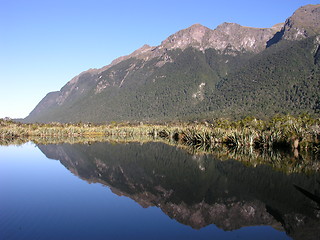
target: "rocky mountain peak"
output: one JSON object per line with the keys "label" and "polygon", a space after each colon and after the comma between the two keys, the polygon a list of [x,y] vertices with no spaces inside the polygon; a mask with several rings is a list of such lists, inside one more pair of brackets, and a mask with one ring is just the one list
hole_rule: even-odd
{"label": "rocky mountain peak", "polygon": [[171,49],[179,48],[184,49],[188,47],[195,47],[200,48],[203,44],[205,36],[212,31],[212,30],[200,24],[194,24],[188,28],[181,30],[174,34],[170,36],[165,40],[161,43],[162,48]]}
{"label": "rocky mountain peak", "polygon": [[242,26],[236,23],[233,23],[225,22],[221,24],[217,26],[218,27],[214,30],[221,32],[224,32],[225,34],[229,34],[236,30],[240,29]]}
{"label": "rocky mountain peak", "polygon": [[286,20],[283,30],[283,39],[290,40],[300,40],[312,36],[316,35],[320,33],[320,4],[315,5],[308,5],[301,7],[295,11],[293,15]]}
{"label": "rocky mountain peak", "polygon": [[266,43],[280,28],[279,26],[275,26],[271,28],[261,28],[245,27],[235,23],[228,23],[226,22],[221,24],[214,30],[212,34],[208,40],[208,47],[210,47],[223,52],[227,54],[231,54],[234,52],[252,52],[256,53],[261,51],[265,49]]}
{"label": "rocky mountain peak", "polygon": [[253,52],[259,52],[266,48],[266,43],[275,33],[281,29],[282,25],[277,25],[271,28],[258,28],[244,27],[238,24],[225,22],[221,24],[214,30],[208,28],[200,24],[195,24],[172,35],[162,42],[161,47],[168,49],[175,49],[177,48],[184,49],[188,47],[193,47],[202,51],[209,48],[212,48],[226,54],[233,54],[236,52],[242,52],[246,51]]}

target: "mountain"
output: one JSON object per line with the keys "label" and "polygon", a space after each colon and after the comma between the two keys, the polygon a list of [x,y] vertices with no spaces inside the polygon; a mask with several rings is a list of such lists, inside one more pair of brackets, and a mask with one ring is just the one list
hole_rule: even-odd
{"label": "mountain", "polygon": [[294,114],[307,113],[318,116],[320,111],[320,63],[320,5],[308,5],[298,9],[284,24],[278,24],[270,28],[258,28],[244,27],[235,23],[223,23],[213,30],[199,24],[195,24],[168,37],[158,46],[145,45],[131,54],[114,60],[112,63],[100,69],[91,69],[76,76],[58,91],[47,94],[24,121],[29,122],[75,122],[84,121],[97,122],[146,120],[153,121],[178,119],[182,120],[223,117],[240,118],[249,115],[253,115],[264,118],[277,113],[287,113]]}
{"label": "mountain", "polygon": [[316,7],[312,5],[308,5],[298,9],[289,19],[288,18],[283,29],[284,34],[284,38],[288,40],[297,40],[306,38],[311,36],[318,35],[320,30],[320,9],[317,4],[317,6]]}
{"label": "mountain", "polygon": [[[57,159],[73,174],[90,183],[100,183],[109,187],[116,195],[129,197],[145,208],[152,206],[156,206],[172,219],[196,229],[202,228],[212,224],[226,231],[230,231],[247,226],[269,225],[277,229],[285,230],[293,239],[317,239],[320,233],[319,218],[320,218],[318,205],[305,192],[314,193],[317,197],[319,193],[319,174],[312,175],[298,174],[287,174],[275,171],[270,167],[262,165],[247,167],[243,163],[233,160],[222,161],[209,155],[192,155],[181,149],[161,143],[148,143],[144,144],[136,143],[125,144],[105,143],[94,143],[90,145],[71,144],[53,145],[39,145],[38,147],[48,158]],[[303,190],[299,191],[296,186]]]}
{"label": "mountain", "polygon": [[319,35],[320,29],[320,10],[319,5],[307,5],[300,8],[290,17],[286,21],[282,29],[273,37],[268,44],[268,46],[277,42],[282,39],[291,40],[301,40],[310,37],[314,36]]}

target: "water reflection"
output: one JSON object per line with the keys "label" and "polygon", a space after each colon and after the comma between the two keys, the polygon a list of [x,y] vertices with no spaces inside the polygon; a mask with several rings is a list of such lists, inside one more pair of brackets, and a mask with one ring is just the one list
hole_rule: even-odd
{"label": "water reflection", "polygon": [[320,195],[319,173],[311,175],[300,174],[296,173],[288,174],[273,170],[270,166],[260,165],[253,167],[249,167],[238,161],[231,160],[221,161],[208,155],[192,155],[178,148],[161,143],[147,143],[143,144],[135,143],[125,144],[95,143],[91,145],[72,144],[48,145],[38,145],[39,149],[49,158],[57,159],[74,174],[91,183],[96,182],[109,186],[115,194],[129,197],[144,207],[157,206],[166,214],[179,222],[197,229],[213,224],[224,230],[234,230],[245,226],[268,225],[286,232],[295,239],[314,239],[320,237],[320,220],[319,202],[315,201]]}

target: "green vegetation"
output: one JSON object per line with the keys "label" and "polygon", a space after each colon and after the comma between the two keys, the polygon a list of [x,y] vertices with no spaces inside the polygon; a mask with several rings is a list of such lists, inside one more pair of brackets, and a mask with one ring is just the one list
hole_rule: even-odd
{"label": "green vegetation", "polygon": [[312,118],[308,115],[301,115],[297,117],[286,115],[281,116],[279,115],[268,121],[259,120],[255,118],[250,117],[237,121],[231,121],[227,119],[218,119],[210,123],[205,121],[201,122],[157,124],[129,123],[114,123],[107,125],[100,125],[88,123],[66,124],[59,123],[41,124],[28,124],[18,123],[11,121],[0,120],[0,138],[7,140],[28,137],[90,137],[95,136],[106,137],[135,138],[143,136],[155,139],[159,138],[173,140],[182,144],[201,148],[213,147],[218,144],[224,144],[231,148],[248,147],[253,147],[263,149],[275,149],[279,148],[288,149],[311,150],[316,152],[320,150],[320,120]]}
{"label": "green vegetation", "polygon": [[230,147],[235,147],[252,146],[258,148],[286,148],[311,150],[318,151],[320,138],[320,120],[312,118],[307,114],[296,117],[285,115],[278,115],[268,121],[259,120],[255,118],[250,117],[237,121],[231,121],[227,119],[218,119],[210,123],[206,122],[174,123],[163,124],[123,123],[118,123],[114,122],[108,125],[101,125],[89,123],[65,124],[61,123],[39,124],[26,124],[3,120],[0,120],[0,135],[1,139],[12,139],[37,136],[44,137],[63,137],[96,136],[119,136],[124,137],[151,136],[154,138],[172,139],[185,145],[200,146],[211,146],[222,143]]}
{"label": "green vegetation", "polygon": [[[190,47],[184,50],[179,49],[167,51],[167,56],[172,60],[160,67],[156,64],[164,59],[155,58],[146,62],[133,58],[123,61],[96,75],[86,74],[80,76],[76,86],[67,85],[58,92],[50,94],[42,102],[24,121],[31,122],[76,122],[80,121],[106,124],[112,121],[162,121],[181,120],[185,121],[202,119],[231,118],[238,120],[250,115],[265,119],[276,114],[285,114],[298,115],[302,113],[307,113],[315,117],[319,117],[320,101],[319,80],[320,76],[319,53],[314,51],[317,46],[315,38],[311,37],[301,41],[287,41],[283,40],[258,54],[239,53],[234,56],[222,54],[212,49],[202,52]],[[106,86],[98,93],[97,86]]]}
{"label": "green vegetation", "polygon": [[313,37],[302,41],[282,41],[250,59],[242,68],[230,74],[223,80],[219,83],[218,87],[221,98],[221,110],[228,105],[228,110],[241,117],[251,115],[265,118],[278,113],[283,114],[291,113],[295,115],[307,112],[312,115],[319,115],[319,104],[320,94],[319,90],[320,66],[316,61],[317,57],[314,53],[315,46]]}
{"label": "green vegetation", "polygon": [[320,152],[320,119],[316,119],[305,114],[298,117],[286,115],[278,115],[267,121],[260,120],[253,117],[249,117],[236,121],[221,118],[211,122],[174,122],[163,124],[137,123],[118,123],[114,122],[108,125],[101,125],[89,123],[65,124],[60,123],[40,124],[26,124],[10,121],[0,120],[0,144],[4,145],[15,144],[19,145],[29,141],[39,144],[79,143],[90,144],[94,142],[110,142],[119,143],[138,142],[142,143],[151,142],[162,142],[182,148],[193,154],[211,154],[220,159],[235,159],[250,165],[268,164],[279,170],[289,173],[296,172],[310,172],[320,170],[319,156]]}

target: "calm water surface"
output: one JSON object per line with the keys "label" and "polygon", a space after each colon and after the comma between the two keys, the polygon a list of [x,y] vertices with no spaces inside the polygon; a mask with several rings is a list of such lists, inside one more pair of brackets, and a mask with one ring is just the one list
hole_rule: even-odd
{"label": "calm water surface", "polygon": [[318,195],[320,175],[288,174],[277,172],[266,166],[247,167],[237,161],[220,161],[207,156],[193,156],[181,150],[161,143],[126,144],[97,143],[90,145],[71,144],[51,145],[36,145],[29,143],[22,146],[0,146],[0,239],[293,239],[319,239],[319,204],[314,197]]}

